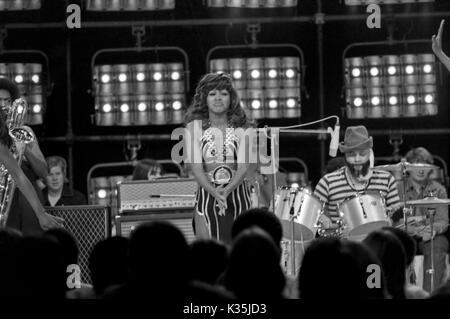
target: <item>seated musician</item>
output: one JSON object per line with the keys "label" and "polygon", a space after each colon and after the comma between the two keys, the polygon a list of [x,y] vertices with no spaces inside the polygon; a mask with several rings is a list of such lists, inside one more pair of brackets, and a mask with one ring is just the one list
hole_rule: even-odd
{"label": "seated musician", "polygon": [[[415,237],[418,242],[418,252],[424,254],[424,289],[431,293],[431,276],[425,272],[431,268],[431,248],[430,239],[432,235],[429,220],[428,207],[412,207],[411,217],[408,220],[408,225],[407,229],[409,234]],[[447,229],[449,221],[448,210],[448,206],[443,206],[435,207],[433,229],[434,270],[434,289],[438,288],[445,279],[445,273],[446,265],[445,260],[449,247],[448,240],[444,234]],[[438,182],[430,178],[433,169],[412,169],[408,171],[408,177],[406,183],[405,195],[407,201],[422,199],[428,196],[440,198],[447,198],[447,192],[444,186]],[[424,147],[419,147],[409,151],[406,155],[406,159],[408,163],[414,164],[418,163],[423,164],[433,164],[433,157]],[[403,218],[399,221],[403,224]]]}
{"label": "seated musician", "polygon": [[344,140],[339,146],[340,151],[344,153],[345,161],[345,166],[322,177],[315,188],[314,195],[325,203],[325,211],[319,220],[322,224],[322,230],[327,230],[338,229],[337,224],[340,216],[337,210],[337,204],[342,204],[345,200],[354,195],[360,193],[375,195],[385,202],[388,209],[394,209],[400,207],[400,201],[396,183],[394,178],[389,172],[372,168],[373,164],[373,142],[372,137],[369,137],[366,127],[362,126],[351,126],[346,129]]}

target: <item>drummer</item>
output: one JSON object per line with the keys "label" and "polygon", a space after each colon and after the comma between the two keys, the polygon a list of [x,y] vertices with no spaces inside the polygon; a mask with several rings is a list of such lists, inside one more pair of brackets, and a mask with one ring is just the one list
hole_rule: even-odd
{"label": "drummer", "polygon": [[401,206],[395,179],[389,172],[373,168],[373,139],[369,135],[365,126],[351,126],[346,129],[344,140],[339,146],[339,150],[344,154],[345,166],[322,177],[315,188],[314,194],[325,203],[325,213],[319,217],[324,231],[338,228],[337,223],[340,217],[337,208],[337,204],[341,204],[344,200],[358,193],[363,193],[381,196],[385,203],[388,209],[395,209]]}
{"label": "drummer", "polygon": [[[434,217],[433,230],[435,236],[433,240],[434,262],[434,289],[438,288],[443,282],[445,278],[446,262],[446,257],[449,247],[448,240],[444,234],[447,229],[449,221],[448,210],[448,206],[444,205],[436,208]],[[430,196],[440,198],[447,198],[447,192],[444,186],[438,182],[431,179],[432,169],[412,169],[408,170],[408,177],[406,183],[405,195],[407,201],[423,199],[425,197]],[[418,242],[418,251],[424,254],[424,272],[431,267],[431,246],[430,242],[431,232],[431,226],[426,222],[415,227],[408,226],[408,233],[414,236]],[[422,147],[411,149],[406,155],[406,161],[411,164],[433,164],[433,157],[428,150]],[[412,216],[426,216],[428,207],[413,207]],[[431,288],[431,275],[424,273],[424,289],[429,292]],[[402,219],[399,224],[403,223]]]}

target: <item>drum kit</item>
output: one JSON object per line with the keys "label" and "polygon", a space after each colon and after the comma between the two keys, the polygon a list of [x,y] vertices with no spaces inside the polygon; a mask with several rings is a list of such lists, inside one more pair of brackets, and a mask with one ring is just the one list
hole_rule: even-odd
{"label": "drum kit", "polygon": [[[324,203],[314,196],[308,188],[298,188],[286,186],[278,187],[275,198],[274,212],[281,222],[283,230],[283,237],[291,241],[290,247],[291,275],[296,275],[294,243],[300,241],[301,243],[309,241],[315,238],[317,233],[326,236],[327,232],[323,230],[320,221],[320,217],[324,212]],[[391,225],[390,214],[382,197],[377,194],[357,193],[339,204],[337,208],[341,218],[337,230],[327,233],[333,236],[341,236],[352,240],[362,240],[372,231]],[[407,230],[407,219],[412,207],[427,207],[430,215],[431,234],[433,232],[433,218],[436,207],[450,204],[450,200],[432,197],[428,197],[420,200],[406,201],[405,188],[402,188],[404,226],[400,226]],[[395,177],[401,174],[403,185],[406,185],[406,173],[415,170],[426,170],[437,169],[435,165],[401,162],[397,164],[378,166],[373,168],[388,171]],[[427,272],[431,275],[431,283],[433,284],[434,265],[432,257],[431,269]],[[433,240],[431,236],[431,253],[433,253]]]}

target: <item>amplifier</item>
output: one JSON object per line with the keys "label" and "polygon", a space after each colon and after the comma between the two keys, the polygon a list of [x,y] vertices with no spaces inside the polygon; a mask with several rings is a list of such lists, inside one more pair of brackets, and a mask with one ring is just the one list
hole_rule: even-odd
{"label": "amplifier", "polygon": [[73,235],[78,245],[79,253],[78,263],[81,271],[81,282],[92,284],[88,267],[88,262],[91,251],[98,242],[105,239],[110,236],[110,214],[109,207],[105,206],[84,205],[82,206],[67,206],[45,207],[47,213],[55,216],[62,217],[65,221],[63,227]]}
{"label": "amplifier", "polygon": [[188,243],[193,242],[196,238],[194,234],[192,226],[193,214],[194,213],[193,209],[178,209],[176,210],[165,210],[157,212],[155,211],[142,212],[131,214],[123,214],[115,216],[116,226],[116,235],[125,237],[129,237],[131,232],[140,224],[157,220],[164,220],[173,224],[181,230],[185,237]]}
{"label": "amplifier", "polygon": [[184,178],[180,179],[165,179],[149,181],[127,181],[118,183],[118,202],[119,214],[130,212],[158,210],[189,209],[193,209],[195,205],[195,195],[198,185],[194,179],[190,178]]}

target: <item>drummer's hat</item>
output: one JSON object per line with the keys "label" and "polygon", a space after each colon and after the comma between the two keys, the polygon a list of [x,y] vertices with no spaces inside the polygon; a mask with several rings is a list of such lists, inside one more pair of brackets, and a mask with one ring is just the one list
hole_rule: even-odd
{"label": "drummer's hat", "polygon": [[368,132],[365,126],[351,126],[347,128],[345,134],[344,141],[339,144],[339,150],[343,153],[349,152],[351,151],[368,149],[373,147],[373,141],[372,137],[369,137]]}

